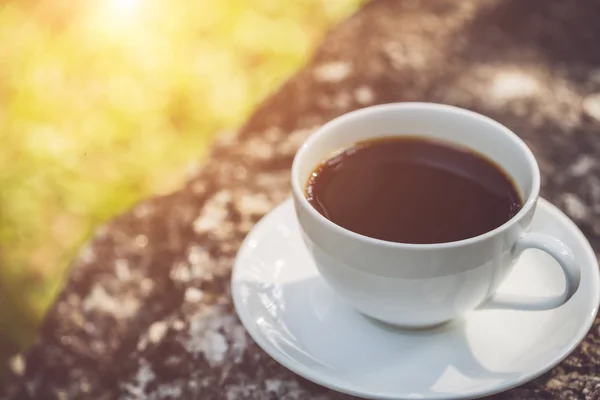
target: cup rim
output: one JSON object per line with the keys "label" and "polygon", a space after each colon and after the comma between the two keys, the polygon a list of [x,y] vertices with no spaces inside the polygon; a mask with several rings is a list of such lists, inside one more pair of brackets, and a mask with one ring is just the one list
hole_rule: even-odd
{"label": "cup rim", "polygon": [[[297,199],[297,203],[301,206],[314,218],[335,232],[351,239],[357,239],[367,243],[388,248],[405,249],[422,249],[435,250],[460,247],[482,241],[502,233],[520,221],[535,205],[539,196],[540,184],[540,173],[538,164],[531,150],[519,136],[507,127],[491,118],[471,110],[445,104],[424,102],[398,102],[371,106],[355,110],[341,115],[325,123],[309,136],[296,153],[292,162],[291,175],[292,192]],[[304,190],[305,183],[300,182],[299,176],[300,161],[311,148],[313,144],[321,135],[345,122],[349,119],[364,116],[373,112],[387,109],[391,110],[406,109],[414,109],[451,112],[467,118],[476,119],[505,133],[505,136],[522,150],[529,164],[533,176],[531,188],[528,198],[524,200],[522,209],[505,223],[494,229],[473,237],[456,241],[427,244],[417,244],[388,241],[367,236],[347,229],[327,219],[312,206],[305,197]]]}

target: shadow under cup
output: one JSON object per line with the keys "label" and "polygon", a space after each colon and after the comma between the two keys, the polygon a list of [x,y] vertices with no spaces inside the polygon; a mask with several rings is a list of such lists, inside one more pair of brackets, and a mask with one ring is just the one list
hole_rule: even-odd
{"label": "shadow under cup", "polygon": [[[539,168],[532,153],[518,136],[502,125],[480,114],[450,106],[426,103],[395,103],[365,108],[341,116],[324,125],[309,137],[297,153],[292,166],[292,187],[295,208],[305,242],[322,276],[334,290],[364,314],[387,323],[409,327],[422,327],[434,325],[451,320],[477,307],[492,295],[510,271],[518,256],[513,250],[513,246],[530,224],[539,192],[540,182]],[[409,244],[390,242],[372,238],[352,232],[328,220],[312,207],[305,196],[305,188],[310,175],[318,165],[336,152],[363,140],[402,135],[432,139],[438,139],[465,147],[494,161],[512,178],[523,200],[523,207],[513,218],[498,228],[476,237],[454,242],[435,244]]]}

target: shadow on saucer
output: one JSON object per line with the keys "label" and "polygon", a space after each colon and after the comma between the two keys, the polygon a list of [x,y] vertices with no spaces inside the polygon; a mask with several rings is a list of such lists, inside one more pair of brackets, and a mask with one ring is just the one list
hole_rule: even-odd
{"label": "shadow on saucer", "polygon": [[337,386],[369,393],[399,393],[425,396],[459,392],[476,392],[519,376],[520,372],[495,371],[485,366],[473,352],[466,334],[466,324],[464,320],[457,320],[427,329],[404,329],[384,324],[359,313],[333,292],[320,277],[311,278],[290,282],[267,283],[254,281],[243,281],[238,283],[243,292],[250,293],[244,300],[254,330],[259,333],[258,343],[275,355],[277,360],[309,379],[328,386]]}

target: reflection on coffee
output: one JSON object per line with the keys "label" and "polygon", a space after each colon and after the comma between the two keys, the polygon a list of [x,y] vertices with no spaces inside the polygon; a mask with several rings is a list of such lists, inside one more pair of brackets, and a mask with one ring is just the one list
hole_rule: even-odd
{"label": "reflection on coffee", "polygon": [[420,138],[400,136],[359,142],[319,165],[310,176],[306,186],[306,197],[315,209],[331,221],[349,230],[373,238],[402,243],[427,244],[457,241],[477,236],[497,228],[512,218],[523,207],[521,197],[510,177],[492,161],[467,149],[443,142]]}

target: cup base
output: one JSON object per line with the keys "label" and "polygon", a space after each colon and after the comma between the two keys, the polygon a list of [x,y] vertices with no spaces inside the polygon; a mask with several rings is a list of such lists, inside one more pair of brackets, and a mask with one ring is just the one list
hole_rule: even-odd
{"label": "cup base", "polygon": [[428,324],[405,324],[390,322],[372,317],[357,310],[356,311],[366,318],[369,322],[379,326],[379,327],[390,330],[407,331],[420,331],[433,330],[444,327],[458,320],[456,319],[450,319],[439,322]]}

